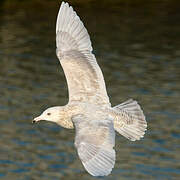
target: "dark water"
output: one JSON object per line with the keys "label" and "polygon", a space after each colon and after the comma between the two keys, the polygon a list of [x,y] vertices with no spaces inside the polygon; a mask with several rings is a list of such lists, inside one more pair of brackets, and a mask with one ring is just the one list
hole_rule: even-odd
{"label": "dark water", "polygon": [[[112,174],[104,179],[141,179],[145,180],[156,179],[180,179],[180,61],[180,1],[109,1],[92,1],[81,1],[71,2],[85,24],[91,36],[95,54],[104,74],[109,95],[113,106],[130,98],[138,100],[142,106],[147,117],[148,125],[148,130],[143,140],[136,142],[130,142],[121,136],[117,135],[116,140],[117,161]],[[31,120],[46,108],[55,105],[64,105],[67,101],[67,87],[63,72],[55,55],[55,21],[60,2],[47,0],[17,1],[4,0],[0,2],[0,179],[15,180],[30,180],[88,179],[96,179],[86,173],[78,158],[73,144],[74,138],[74,131],[64,129],[52,123],[43,122],[35,126],[31,125]]]}

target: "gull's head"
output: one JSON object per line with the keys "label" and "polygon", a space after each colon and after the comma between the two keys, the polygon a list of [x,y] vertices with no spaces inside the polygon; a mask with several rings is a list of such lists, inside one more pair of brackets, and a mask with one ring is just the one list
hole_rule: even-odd
{"label": "gull's head", "polygon": [[55,122],[57,123],[60,119],[61,117],[61,113],[62,107],[51,107],[47,109],[41,114],[41,115],[35,118],[34,119],[32,122],[35,123],[42,120],[48,121]]}

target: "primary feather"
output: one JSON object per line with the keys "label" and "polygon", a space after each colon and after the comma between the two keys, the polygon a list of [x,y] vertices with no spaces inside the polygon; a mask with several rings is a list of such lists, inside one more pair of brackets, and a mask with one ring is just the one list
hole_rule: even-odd
{"label": "primary feather", "polygon": [[80,19],[77,15],[73,8],[66,3],[62,2],[58,15],[56,25],[56,36],[57,34],[56,44],[57,48],[61,51],[77,50],[80,51],[87,51],[87,50],[91,52],[92,50],[92,48],[90,38],[88,33],[86,29]]}

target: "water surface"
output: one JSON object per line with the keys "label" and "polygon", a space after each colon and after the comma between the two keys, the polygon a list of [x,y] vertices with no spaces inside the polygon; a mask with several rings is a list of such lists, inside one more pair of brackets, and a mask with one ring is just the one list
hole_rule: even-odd
{"label": "water surface", "polygon": [[[107,86],[107,90],[113,106],[131,98],[136,99],[142,106],[147,118],[148,130],[143,141],[131,142],[120,136],[116,135],[116,143],[117,161],[111,175],[103,179],[163,179],[180,179],[180,156],[179,151],[180,143],[180,100],[180,24],[179,1],[153,1],[146,3],[142,1],[90,1],[70,1],[85,24],[91,37],[95,54],[104,74]],[[74,130],[66,130],[52,123],[44,122],[33,126],[30,121],[47,107],[66,104],[68,100],[67,86],[64,75],[55,54],[55,23],[60,2],[47,0],[41,1],[34,0],[30,1],[13,1],[5,0],[0,2],[0,129],[0,179],[26,180],[73,179],[96,179],[87,174],[81,164],[74,147]]]}

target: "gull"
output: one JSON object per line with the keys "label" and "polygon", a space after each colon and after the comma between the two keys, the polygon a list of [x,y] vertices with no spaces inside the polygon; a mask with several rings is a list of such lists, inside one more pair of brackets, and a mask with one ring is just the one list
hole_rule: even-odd
{"label": "gull", "polygon": [[57,18],[56,27],[56,53],[65,74],[68,86],[69,98],[68,104],[64,106],[51,107],[47,109],[38,117],[34,118],[33,123],[43,120],[54,122],[63,127],[69,129],[75,129],[75,142],[74,144],[77,150],[78,155],[86,171],[93,176],[106,176],[110,174],[115,164],[116,154],[114,149],[115,143],[115,131],[131,141],[140,140],[144,135],[147,127],[147,123],[145,117],[141,108],[137,101],[130,99],[114,107],[112,107],[108,97],[103,75],[101,70],[92,51],[92,47],[89,35],[81,20],[73,9],[68,3],[62,2]]}

